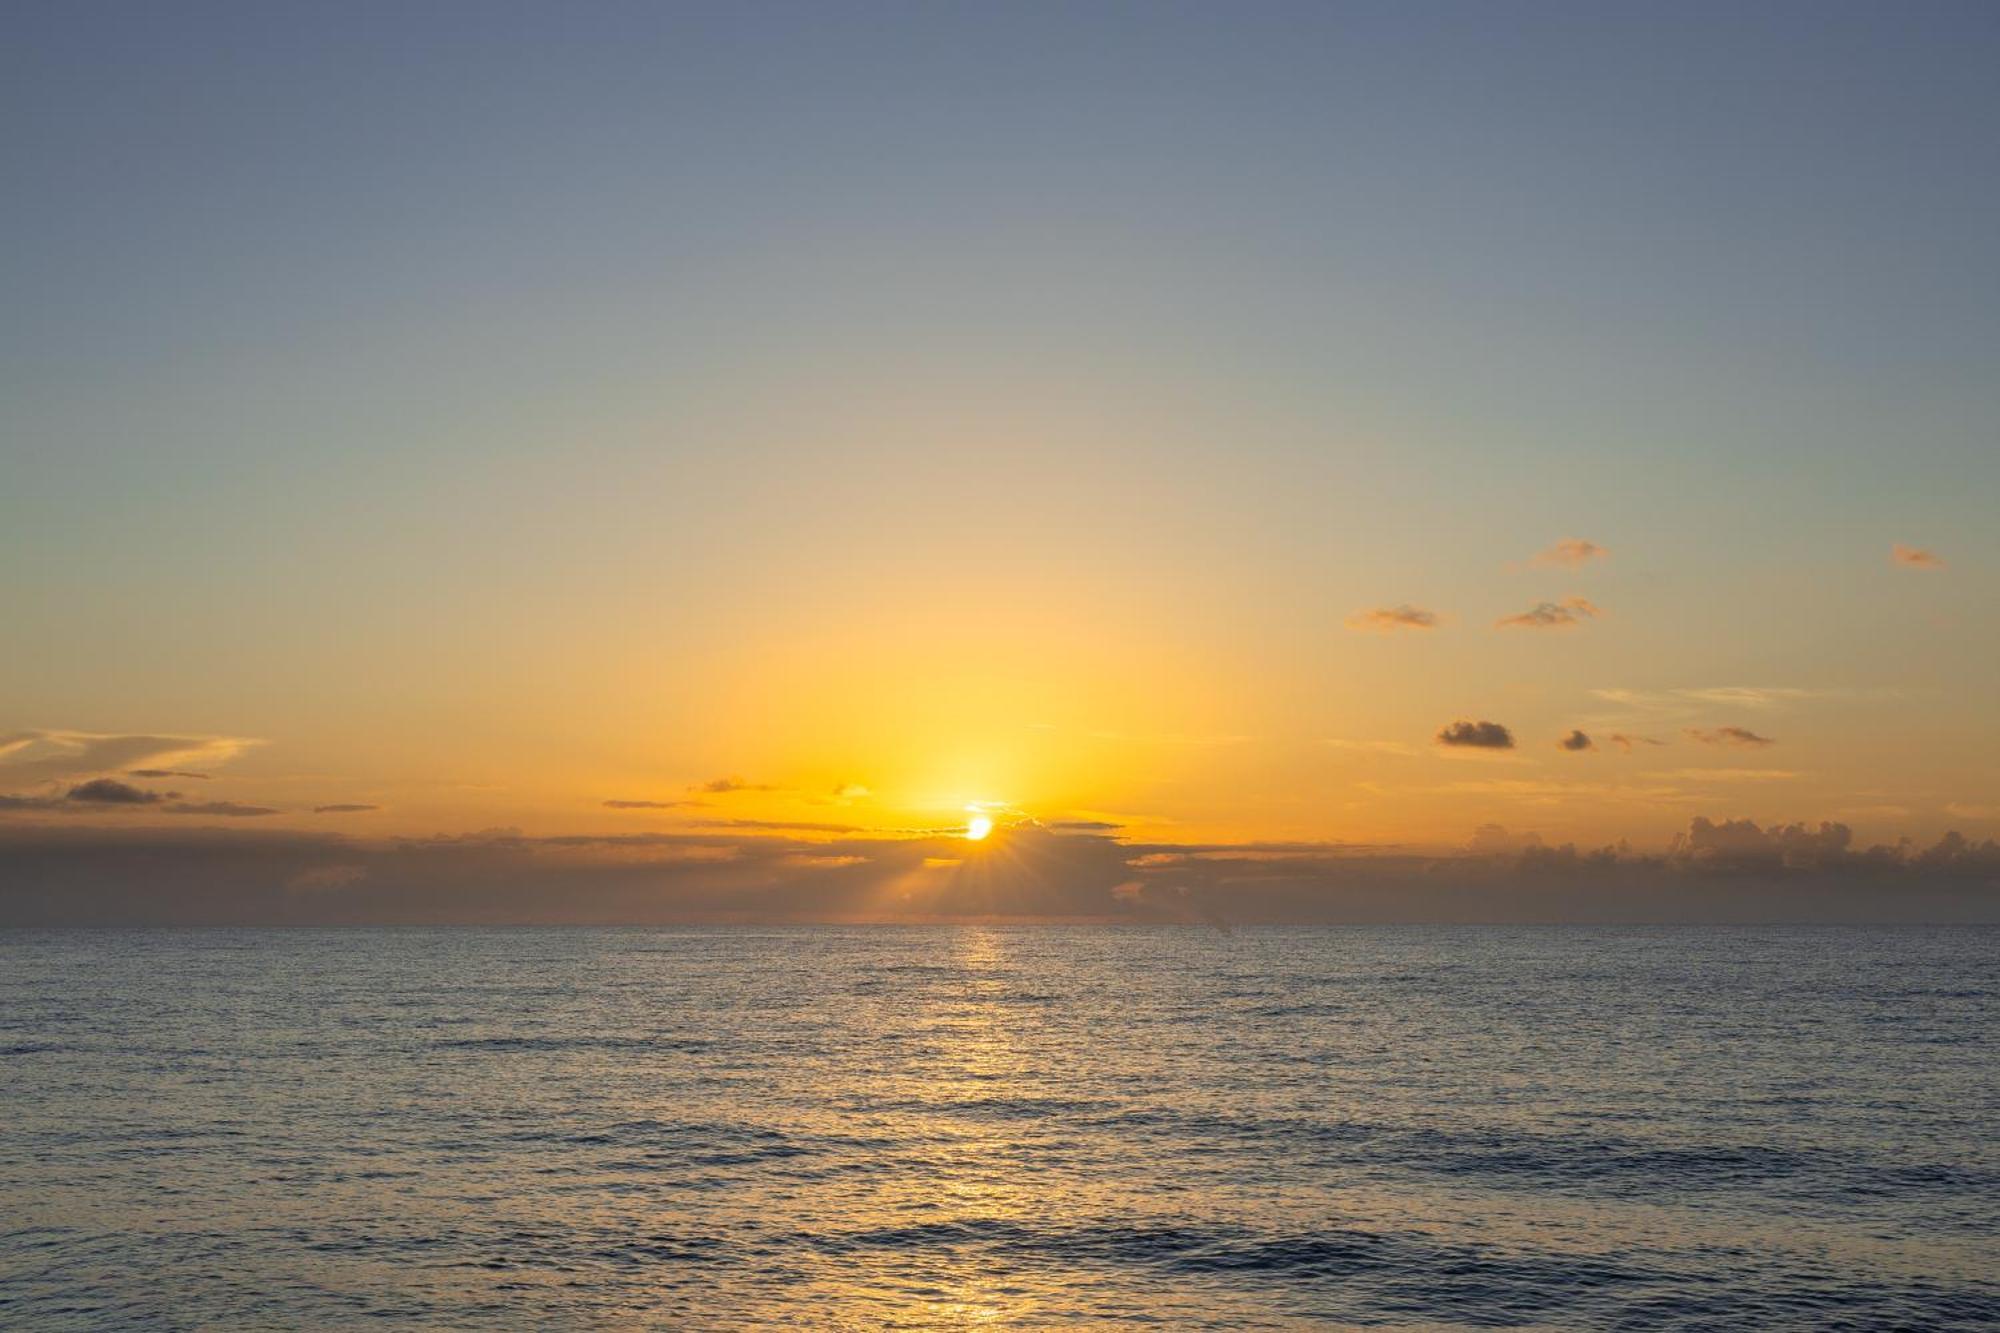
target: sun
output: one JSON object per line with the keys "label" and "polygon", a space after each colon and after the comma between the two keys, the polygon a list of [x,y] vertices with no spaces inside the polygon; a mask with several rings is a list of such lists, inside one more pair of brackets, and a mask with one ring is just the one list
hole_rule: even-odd
{"label": "sun", "polygon": [[968,840],[977,841],[985,839],[993,830],[994,824],[991,817],[982,813],[975,813],[968,819],[963,837]]}

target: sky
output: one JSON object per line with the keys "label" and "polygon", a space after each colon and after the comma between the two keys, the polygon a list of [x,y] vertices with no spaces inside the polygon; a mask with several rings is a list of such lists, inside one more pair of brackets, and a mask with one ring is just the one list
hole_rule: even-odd
{"label": "sky", "polygon": [[[1951,879],[1933,915],[2000,917],[1999,770],[2000,221],[2000,10],[1973,4],[90,5],[15,5],[0,50],[0,293],[0,920],[143,916],[125,894],[165,848],[246,895],[218,914],[371,913],[419,882],[469,917],[557,915],[575,875],[618,863],[608,916],[1102,915],[1149,903],[1170,915],[1673,915],[1667,880],[1728,861],[1869,880],[1834,896],[1861,916],[1907,913],[1909,880]],[[1523,888],[1564,847],[1626,858],[1593,890]],[[1434,903],[1434,866],[1511,877],[1472,907]],[[1286,865],[1282,903],[1255,898],[1254,866]],[[415,848],[456,848],[450,873],[414,868]],[[145,903],[199,917],[186,884]]]}

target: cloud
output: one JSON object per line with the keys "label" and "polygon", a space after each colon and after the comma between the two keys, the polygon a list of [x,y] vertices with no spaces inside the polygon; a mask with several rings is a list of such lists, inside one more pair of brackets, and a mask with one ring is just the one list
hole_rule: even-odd
{"label": "cloud", "polygon": [[1767,710],[1810,699],[1837,696],[1839,691],[1783,687],[1724,686],[1681,689],[1671,692],[1677,696],[1706,704]]}
{"label": "cloud", "polygon": [[97,778],[71,787],[59,797],[0,796],[0,810],[40,810],[58,813],[79,813],[87,811],[154,810],[170,814],[233,817],[254,817],[280,813],[276,808],[244,804],[232,801],[190,802],[180,801],[178,792],[160,792],[141,788],[110,778]]}
{"label": "cloud", "polygon": [[1573,729],[1568,735],[1557,742],[1558,747],[1568,752],[1580,752],[1594,750],[1595,746],[1593,741],[1586,733],[1579,729]]}
{"label": "cloud", "polygon": [[745,791],[773,791],[778,789],[768,784],[752,783],[739,776],[724,776],[693,786],[690,790],[711,794],[724,794]]}
{"label": "cloud", "polygon": [[1776,744],[1776,739],[1760,735],[1748,729],[1736,726],[1725,726],[1710,730],[1685,727],[1684,732],[1688,737],[1707,745],[1746,748],[1762,748]]}
{"label": "cloud", "polygon": [[[1812,700],[1854,697],[1857,692],[1845,689],[1735,685],[1683,688],[1660,691],[1649,691],[1621,688],[1601,688],[1590,691],[1597,698],[1627,707],[1665,714],[1687,714],[1696,711],[1695,705],[1773,710]],[[1876,696],[1895,692],[1869,691]]]}
{"label": "cloud", "polygon": [[834,800],[845,801],[867,798],[872,794],[870,788],[862,784],[854,782],[846,782],[836,786],[832,794]]}
{"label": "cloud", "polygon": [[70,802],[115,805],[144,805],[157,804],[166,799],[162,794],[133,786],[113,779],[104,778],[92,780],[70,788],[63,799]]}
{"label": "cloud", "polygon": [[1549,845],[1535,834],[1482,829],[1468,849],[1431,851],[1321,843],[1166,844],[1126,841],[1111,833],[1015,826],[976,846],[954,835],[894,837],[860,834],[815,840],[733,831],[527,837],[515,832],[367,841],[289,829],[0,825],[0,925],[165,924],[619,924],[1065,920],[1170,923],[2000,921],[2000,844],[1949,833],[1931,845],[1856,846],[1850,829],[1836,822],[1768,825],[1697,817],[1665,851]]}
{"label": "cloud", "polygon": [[1953,817],[1983,822],[1988,821],[2000,821],[2000,804],[1980,804],[1956,802],[1950,802],[1943,807],[1945,812]]}
{"label": "cloud", "polygon": [[1497,722],[1458,720],[1440,730],[1435,739],[1437,743],[1445,746],[1487,749],[1510,749],[1514,747],[1514,739],[1508,728]]}
{"label": "cloud", "polygon": [[1622,752],[1630,753],[1635,745],[1664,746],[1667,742],[1656,738],[1615,733],[1609,736],[1610,742],[1618,746]]}
{"label": "cloud", "polygon": [[1531,778],[1490,778],[1454,781],[1434,786],[1410,789],[1430,794],[1471,794],[1539,804],[1560,805],[1582,798],[1598,801],[1614,801],[1652,805],[1680,802],[1685,799],[1677,788],[1660,786],[1646,787],[1609,786],[1593,782],[1578,782]]}
{"label": "cloud", "polygon": [[1239,733],[1207,734],[1175,733],[1128,733],[1104,730],[1092,730],[1082,734],[1094,740],[1122,742],[1149,745],[1174,746],[1230,746],[1244,744],[1257,738],[1251,735]]}
{"label": "cloud", "polygon": [[1712,768],[1682,768],[1652,775],[1661,778],[1700,782],[1769,782],[1795,780],[1803,775],[1798,772],[1787,770]]}
{"label": "cloud", "polygon": [[1835,814],[1844,817],[1884,820],[1907,818],[1913,811],[1907,806],[1889,803],[1847,806],[1837,810]]}
{"label": "cloud", "polygon": [[242,738],[131,734],[104,734],[56,730],[32,730],[12,734],[0,741],[0,755],[8,758],[0,767],[0,782],[17,783],[64,780],[140,768],[175,768],[186,764],[210,768],[223,764],[259,742]]}
{"label": "cloud", "polygon": [[1328,738],[1323,743],[1331,747],[1352,751],[1390,754],[1405,757],[1419,756],[1423,751],[1405,742],[1394,740],[1359,740]]}
{"label": "cloud", "polygon": [[285,884],[287,890],[293,892],[310,892],[346,888],[367,878],[367,870],[364,866],[335,864],[308,868],[290,877]]}
{"label": "cloud", "polygon": [[1522,613],[1495,621],[1495,627],[1515,627],[1539,629],[1565,629],[1575,627],[1602,614],[1601,609],[1582,597],[1569,597],[1559,603],[1544,601]]}
{"label": "cloud", "polygon": [[1441,618],[1434,612],[1408,604],[1401,604],[1394,607],[1379,607],[1355,613],[1346,619],[1345,624],[1350,630],[1391,634],[1401,630],[1429,630],[1438,627]]}
{"label": "cloud", "polygon": [[210,775],[204,773],[172,769],[141,768],[130,770],[127,776],[145,779],[164,779],[177,778],[209,781]]}
{"label": "cloud", "polygon": [[334,803],[312,807],[312,813],[316,814],[373,812],[381,809],[380,805],[361,803]]}
{"label": "cloud", "polygon": [[1689,830],[1676,838],[1669,855],[1693,864],[1732,869],[1782,865],[1805,869],[1835,863],[1850,855],[1852,832],[1846,824],[1821,821],[1815,829],[1799,823],[1761,828],[1751,820],[1726,820],[1718,824],[1705,816],[1692,819]]}
{"label": "cloud", "polygon": [[1506,827],[1496,823],[1487,823],[1476,827],[1465,849],[1475,856],[1493,856],[1519,852],[1529,847],[1542,846],[1540,835],[1531,831],[1518,835],[1510,832]]}
{"label": "cloud", "polygon": [[750,829],[770,831],[821,833],[856,833],[868,831],[859,825],[825,822],[770,820],[740,818],[694,821],[693,827],[723,829]]}
{"label": "cloud", "polygon": [[1937,569],[1945,567],[1946,561],[1932,550],[1895,543],[1892,547],[1890,559],[1892,563],[1908,568],[1925,569]]}
{"label": "cloud", "polygon": [[1592,541],[1579,538],[1566,538],[1533,556],[1531,563],[1541,567],[1555,567],[1578,568],[1592,561],[1608,558],[1609,552],[1607,548]]}
{"label": "cloud", "polygon": [[665,801],[638,799],[610,799],[603,802],[605,808],[623,810],[652,809],[669,809],[705,806],[705,802],[693,800],[669,800]]}

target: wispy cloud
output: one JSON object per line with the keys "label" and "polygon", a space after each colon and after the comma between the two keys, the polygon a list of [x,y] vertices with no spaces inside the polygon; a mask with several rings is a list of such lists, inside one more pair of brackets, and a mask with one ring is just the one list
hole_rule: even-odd
{"label": "wispy cloud", "polygon": [[184,815],[211,816],[237,818],[269,816],[280,812],[275,808],[238,803],[231,801],[214,801],[201,803],[178,803],[166,807],[169,813]]}
{"label": "wispy cloud", "polygon": [[767,831],[836,834],[848,834],[868,832],[861,826],[840,823],[733,818],[694,821],[695,828],[763,830]]}
{"label": "wispy cloud", "polygon": [[732,775],[712,779],[706,782],[694,785],[690,790],[710,794],[724,794],[748,791],[773,791],[778,789],[770,784],[750,782],[740,776]]}
{"label": "wispy cloud", "polygon": [[1731,725],[1708,730],[1685,728],[1684,733],[1690,738],[1706,745],[1745,748],[1764,748],[1776,743],[1776,739],[1758,734],[1746,728]]}
{"label": "wispy cloud", "polygon": [[1437,743],[1445,746],[1484,749],[1512,749],[1516,743],[1507,726],[1491,721],[1458,720],[1441,729],[1435,737]]}
{"label": "wispy cloud", "polygon": [[206,781],[210,779],[210,774],[176,769],[141,768],[128,771],[128,776],[152,780],[180,778]]}
{"label": "wispy cloud", "polygon": [[658,810],[705,806],[705,802],[692,800],[609,799],[602,802],[605,808],[619,810]]}
{"label": "wispy cloud", "polygon": [[1777,782],[1794,780],[1804,775],[1796,771],[1765,769],[1703,768],[1682,768],[1648,775],[1665,779],[1698,782],[1754,783],[1761,782]]}
{"label": "wispy cloud", "polygon": [[104,734],[62,730],[31,730],[12,734],[0,740],[0,782],[15,784],[81,778],[140,768],[167,770],[190,764],[210,768],[227,762],[258,742],[247,738],[135,734]]}
{"label": "wispy cloud", "polygon": [[1420,755],[1422,751],[1406,742],[1394,740],[1360,740],[1329,738],[1322,743],[1333,748],[1357,752],[1390,754],[1402,757],[1414,757]]}
{"label": "wispy cloud", "polygon": [[1542,567],[1555,567],[1578,568],[1593,561],[1608,558],[1610,553],[1607,548],[1593,541],[1579,538],[1565,538],[1535,555],[1530,563]]}
{"label": "wispy cloud", "polygon": [[1379,607],[1357,612],[1346,619],[1345,623],[1348,628],[1357,631],[1389,634],[1404,630],[1430,630],[1439,627],[1440,617],[1435,612],[1405,603],[1392,607]]}
{"label": "wispy cloud", "polygon": [[1674,692],[1680,696],[1699,702],[1729,707],[1742,707],[1768,710],[1811,699],[1833,696],[1836,691],[1786,687],[1760,686],[1724,686],[1683,689]]}
{"label": "wispy cloud", "polygon": [[1204,734],[1200,733],[1133,733],[1105,730],[1091,730],[1082,734],[1094,740],[1172,747],[1220,747],[1246,744],[1256,739],[1254,735],[1239,733]]}
{"label": "wispy cloud", "polygon": [[359,803],[331,803],[312,807],[312,813],[319,814],[358,813],[378,811],[381,807],[375,804]]}
{"label": "wispy cloud", "polygon": [[1630,753],[1637,744],[1657,747],[1667,745],[1666,741],[1642,735],[1632,735],[1621,733],[1613,733],[1608,738],[1611,743],[1617,745],[1622,752]]}
{"label": "wispy cloud", "polygon": [[1946,561],[1932,549],[1910,546],[1900,543],[1892,544],[1890,559],[1892,563],[1904,567],[1920,569],[1937,569],[1945,567]]}
{"label": "wispy cloud", "polygon": [[1571,752],[1580,752],[1592,750],[1596,747],[1590,736],[1580,729],[1573,729],[1568,735],[1557,742],[1558,748]]}
{"label": "wispy cloud", "polygon": [[1564,629],[1573,628],[1601,615],[1602,610],[1583,597],[1569,597],[1560,602],[1544,601],[1522,613],[1497,620],[1494,625],[1499,628],[1512,627],[1536,629]]}
{"label": "wispy cloud", "polygon": [[[1685,687],[1662,690],[1643,690],[1627,688],[1600,688],[1590,691],[1595,697],[1630,708],[1663,713],[1686,712],[1697,706],[1741,707],[1762,710],[1776,710],[1812,700],[1849,698],[1857,695],[1855,690],[1817,687],[1729,685],[1725,686]],[[1881,695],[1884,691],[1867,691],[1871,695]]]}

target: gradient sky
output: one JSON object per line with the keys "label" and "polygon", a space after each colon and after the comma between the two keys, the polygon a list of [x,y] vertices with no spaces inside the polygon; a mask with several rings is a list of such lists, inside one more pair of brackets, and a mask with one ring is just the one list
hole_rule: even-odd
{"label": "gradient sky", "polygon": [[[1556,841],[1663,846],[1695,817],[1846,822],[1866,841],[1999,836],[2000,484],[2000,11],[1989,5],[259,5],[13,5],[0,48],[0,163],[10,184],[0,265],[0,790],[15,825],[331,830],[361,840],[513,828],[533,837],[827,822],[892,837],[960,822],[974,801],[1011,820],[1103,822],[1147,843],[1335,841],[1459,848],[1486,823]],[[1507,727],[1511,749],[1439,743],[1458,720]],[[1547,555],[1566,539],[1603,548],[1571,565]]]}

